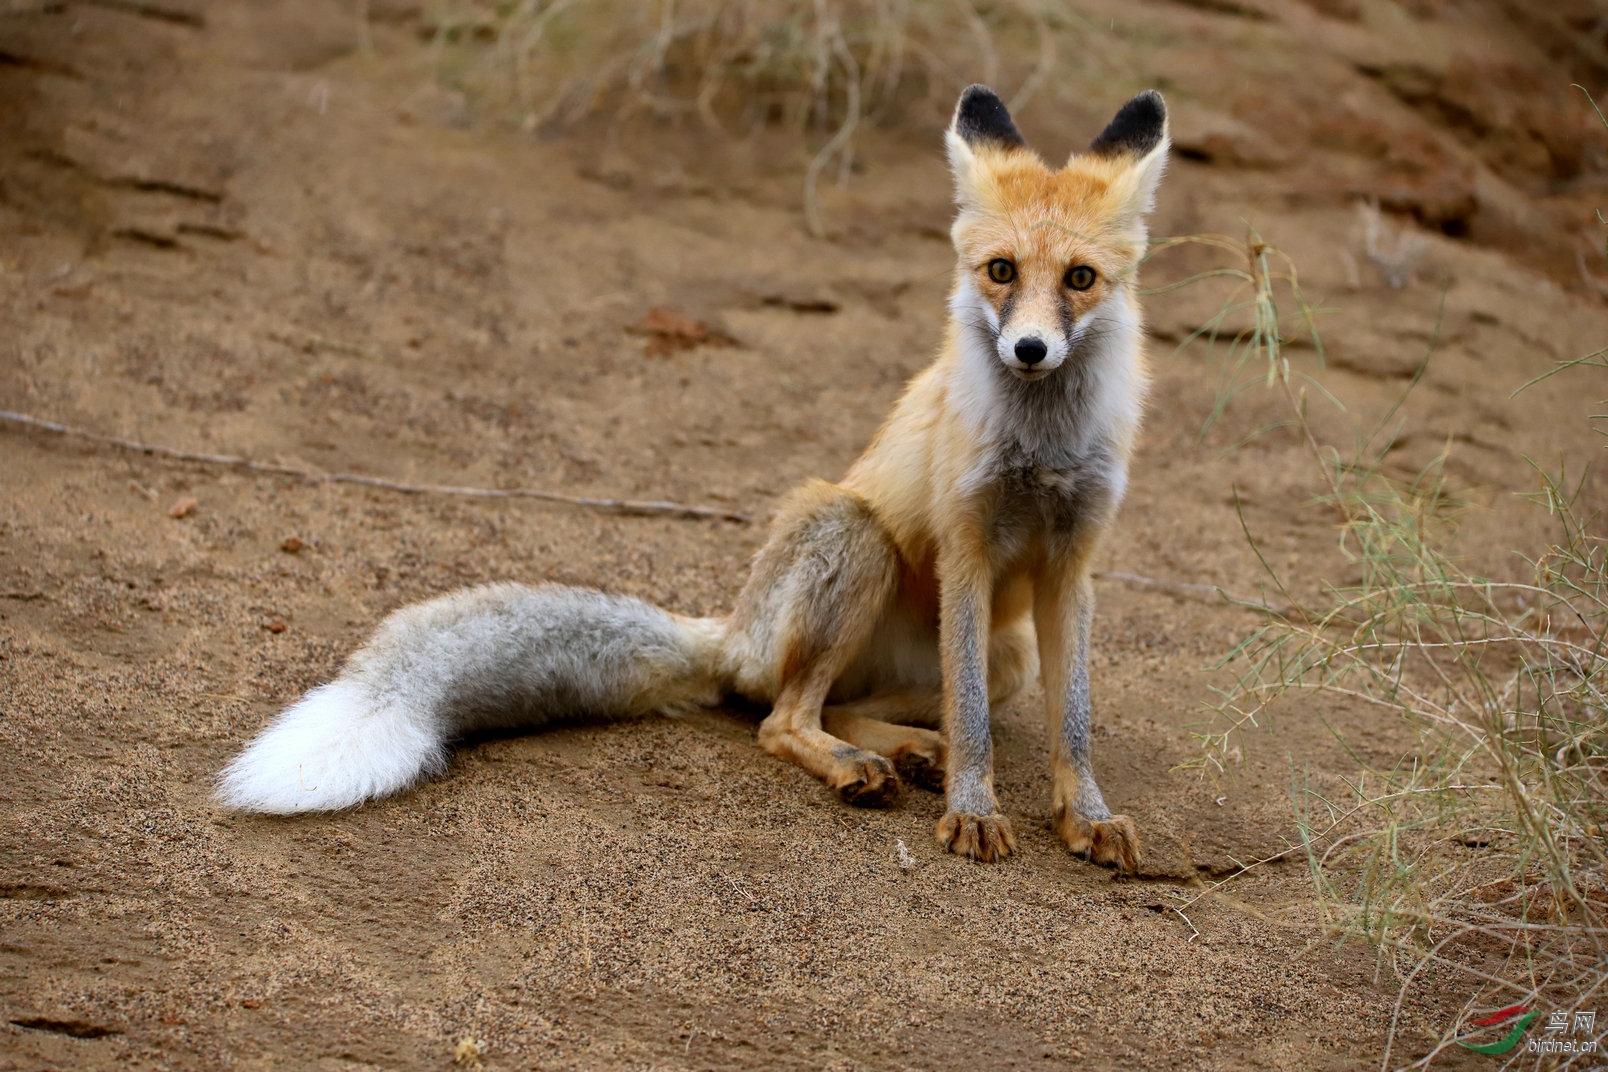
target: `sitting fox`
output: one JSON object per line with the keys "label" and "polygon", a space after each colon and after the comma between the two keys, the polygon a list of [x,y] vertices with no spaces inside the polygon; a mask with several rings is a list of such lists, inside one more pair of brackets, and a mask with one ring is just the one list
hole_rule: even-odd
{"label": "sitting fox", "polygon": [[870,445],[838,484],[811,480],[783,503],[731,615],[720,619],[679,617],[636,599],[569,587],[499,584],[465,590],[394,612],[332,683],[313,690],[283,712],[221,775],[219,795],[229,807],[275,813],[341,809],[398,791],[445,766],[448,742],[477,730],[539,726],[558,719],[622,717],[715,704],[733,693],[772,707],[758,729],[759,747],[809,770],[853,805],[882,805],[896,798],[903,778],[947,794],[936,837],[951,852],[995,862],[1016,848],[1010,821],[999,811],[993,785],[990,705],[1007,701],[1040,669],[1052,752],[1054,825],[1071,850],[1132,872],[1141,850],[1133,821],[1110,812],[1091,771],[1088,649],[1093,609],[1090,559],[1121,498],[1147,384],[1135,274],[1148,241],[1145,220],[1166,163],[1166,107],[1154,90],[1131,98],[1089,148],[1053,170],[1028,148],[999,97],[977,84],[962,94],[946,139],[959,205],[951,236],[958,255],[947,336],[938,359],[911,383]]}

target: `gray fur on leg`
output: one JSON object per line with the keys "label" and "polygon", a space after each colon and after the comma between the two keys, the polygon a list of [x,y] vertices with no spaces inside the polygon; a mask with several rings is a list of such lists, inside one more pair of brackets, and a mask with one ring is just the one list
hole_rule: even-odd
{"label": "gray fur on leg", "polygon": [[1091,723],[1092,709],[1088,668],[1088,651],[1094,608],[1092,594],[1086,581],[1078,587],[1073,659],[1061,730],[1063,746],[1078,775],[1077,810],[1084,818],[1097,821],[1109,818],[1111,814],[1095,781],[1090,754]]}

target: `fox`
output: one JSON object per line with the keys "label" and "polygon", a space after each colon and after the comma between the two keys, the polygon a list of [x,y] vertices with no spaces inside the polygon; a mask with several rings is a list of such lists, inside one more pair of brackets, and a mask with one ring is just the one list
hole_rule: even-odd
{"label": "fox", "polygon": [[944,137],[956,200],[951,236],[957,258],[942,345],[935,360],[912,380],[864,452],[837,483],[812,478],[782,501],[729,615],[683,617],[632,597],[568,586],[501,583],[461,590],[392,612],[332,682],[313,689],[279,714],[219,775],[216,792],[225,808],[275,814],[341,810],[396,793],[446,769],[451,744],[479,731],[531,729],[573,719],[618,719],[716,706],[738,697],[770,709],[757,727],[759,749],[804,768],[852,806],[893,804],[908,783],[946,795],[935,838],[945,850],[984,863],[1015,854],[1017,838],[995,795],[990,714],[1039,677],[1051,755],[1052,826],[1070,852],[1126,873],[1138,870],[1142,849],[1134,820],[1109,809],[1092,771],[1089,655],[1094,609],[1091,561],[1122,500],[1148,386],[1137,276],[1169,147],[1167,107],[1154,89],[1130,98],[1089,146],[1056,169],[1030,149],[1000,97],[983,84],[963,91]]}

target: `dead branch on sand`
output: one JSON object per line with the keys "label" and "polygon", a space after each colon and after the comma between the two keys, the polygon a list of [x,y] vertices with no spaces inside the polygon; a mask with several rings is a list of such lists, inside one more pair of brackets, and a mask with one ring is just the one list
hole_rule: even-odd
{"label": "dead branch on sand", "polygon": [[664,501],[585,497],[532,488],[495,489],[447,485],[413,484],[353,473],[325,473],[233,455],[194,452],[93,432],[25,414],[0,410],[0,421],[145,454],[196,463],[293,478],[311,483],[335,483],[361,485],[408,494],[435,494],[487,499],[531,499],[601,510],[623,515],[722,520],[750,524],[753,518],[740,512]]}
{"label": "dead branch on sand", "polygon": [[[346,483],[410,494],[436,494],[488,499],[532,499],[601,510],[631,516],[654,516],[684,519],[710,519],[752,524],[751,516],[739,512],[665,501],[585,497],[532,488],[495,489],[448,485],[414,484],[354,473],[325,473],[234,455],[193,452],[90,431],[22,413],[0,410],[0,421],[114,447],[137,453],[296,479],[311,483]],[[1177,593],[1216,597],[1257,610],[1280,612],[1258,600],[1246,599],[1224,591],[1219,586],[1165,580],[1116,571],[1096,571],[1093,576]]]}

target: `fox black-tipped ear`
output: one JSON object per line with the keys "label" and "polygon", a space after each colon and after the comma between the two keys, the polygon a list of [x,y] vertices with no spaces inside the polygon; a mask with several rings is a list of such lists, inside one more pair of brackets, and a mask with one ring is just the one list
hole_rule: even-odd
{"label": "fox black-tipped ear", "polygon": [[1154,208],[1156,190],[1166,169],[1169,147],[1167,111],[1162,96],[1153,89],[1134,96],[1121,107],[1106,128],[1091,144],[1084,159],[1093,158],[1109,184],[1109,193],[1141,239],[1145,233],[1143,217]]}
{"label": "fox black-tipped ear", "polygon": [[1013,121],[1004,103],[989,87],[974,83],[964,91],[959,100],[952,124],[953,131],[971,148],[992,147],[1002,149],[1024,148],[1027,144]]}
{"label": "fox black-tipped ear", "polygon": [[1164,142],[1167,132],[1167,111],[1161,94],[1154,90],[1148,90],[1131,98],[1118,111],[1107,127],[1090,145],[1090,152],[1100,156],[1112,157],[1124,155],[1144,158]]}
{"label": "fox black-tipped ear", "polygon": [[983,150],[1026,150],[1026,143],[999,97],[985,85],[973,84],[962,93],[952,123],[945,136],[951,168],[956,182],[956,198],[963,211],[985,202],[988,186],[987,171],[977,154]]}

